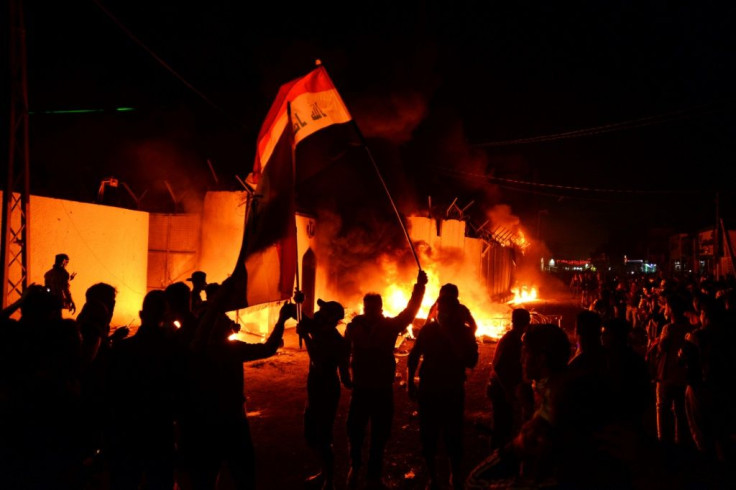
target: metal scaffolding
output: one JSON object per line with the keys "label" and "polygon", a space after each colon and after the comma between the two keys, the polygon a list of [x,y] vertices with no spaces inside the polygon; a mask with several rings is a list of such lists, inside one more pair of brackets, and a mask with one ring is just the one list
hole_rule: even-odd
{"label": "metal scaffolding", "polygon": [[3,260],[2,277],[1,276],[3,308],[19,299],[28,285],[29,269],[28,265],[29,239],[29,199],[30,195],[29,172],[29,115],[27,85],[26,51],[24,19],[21,0],[9,0],[9,32],[11,89],[10,114],[10,131],[8,145],[8,158],[7,179],[3,193],[2,226],[2,247],[1,251]]}

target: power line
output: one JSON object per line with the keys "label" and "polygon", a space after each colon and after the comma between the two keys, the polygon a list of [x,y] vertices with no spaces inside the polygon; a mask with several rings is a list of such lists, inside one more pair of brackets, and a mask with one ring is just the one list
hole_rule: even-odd
{"label": "power line", "polygon": [[[555,197],[589,200],[607,200],[588,196],[582,196],[578,193],[600,194],[637,195],[668,195],[699,194],[705,192],[701,190],[660,190],[620,189],[585,187],[543,183],[503,178],[439,166],[432,166],[432,168],[446,174],[460,175],[474,180],[485,179],[491,182],[496,182],[500,187],[511,190]],[[558,193],[550,192],[543,192],[536,189],[549,189],[563,191]]]}
{"label": "power line", "polygon": [[699,193],[702,191],[696,190],[652,190],[630,189],[618,189],[604,188],[584,187],[543,183],[502,178],[490,175],[485,178],[497,181],[528,186],[549,188],[587,192],[606,193],[631,194],[671,194],[675,193],[684,194],[690,194]]}
{"label": "power line", "polygon": [[613,198],[607,197],[584,196],[542,191],[532,188],[521,188],[503,184],[495,184],[499,187],[507,191],[541,196],[555,198],[559,200],[573,200],[612,203],[617,203],[621,204],[626,203],[636,202],[636,200],[625,196]]}
{"label": "power line", "polygon": [[661,114],[624,121],[559,133],[507,140],[476,143],[470,146],[483,147],[497,147],[546,142],[594,135],[643,127],[681,120],[693,117],[698,117],[726,110],[733,101],[726,101],[716,108],[709,108],[714,104],[703,105],[688,109],[684,109]]}
{"label": "power line", "polygon": [[119,19],[97,0],[92,0],[92,2],[120,28],[127,36],[144,50],[162,66],[204,101],[224,115],[228,119],[242,128],[248,129],[243,123],[235,119],[206,95],[195,87],[167,63],[151,49],[129,30]]}

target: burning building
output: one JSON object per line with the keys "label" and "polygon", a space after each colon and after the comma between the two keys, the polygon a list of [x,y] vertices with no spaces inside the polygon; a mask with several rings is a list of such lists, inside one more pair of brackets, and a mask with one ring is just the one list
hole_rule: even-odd
{"label": "burning building", "polygon": [[[222,282],[232,271],[242,240],[247,201],[245,192],[215,191],[206,194],[201,212],[184,214],[148,213],[107,206],[33,196],[31,202],[34,220],[31,226],[31,282],[37,282],[47,268],[43,265],[59,252],[68,253],[72,259],[70,269],[79,273],[72,285],[73,295],[80,308],[87,288],[96,282],[107,282],[119,289],[114,324],[135,326],[139,321],[137,314],[146,291],[184,280],[195,270],[206,271],[209,282]],[[406,219],[406,225],[420,263],[430,280],[418,318],[425,318],[442,284],[451,283],[458,285],[461,300],[475,316],[479,334],[497,338],[507,327],[515,279],[516,255],[524,250],[517,237],[500,228],[474,228],[461,217],[447,219],[424,216],[411,216]],[[304,312],[311,314],[318,298],[337,300],[345,305],[348,319],[361,311],[363,294],[378,291],[383,297],[386,314],[395,315],[406,305],[417,271],[416,263],[411,260],[408,244],[386,249],[371,244],[380,242],[365,236],[337,237],[335,216],[297,214],[298,286],[305,293]],[[275,322],[279,305],[265,304],[229,313],[242,326],[241,335],[264,336]],[[382,226],[400,226],[394,222]]]}
{"label": "burning building", "polygon": [[[461,301],[470,308],[479,327],[478,334],[496,338],[507,328],[515,279],[516,255],[523,251],[523,244],[517,236],[501,228],[468,230],[468,222],[462,219],[441,219],[430,217],[410,216],[406,223],[421,266],[428,274],[430,280],[418,318],[425,318],[443,283],[452,283],[458,285]],[[312,314],[317,298],[340,301],[346,307],[348,319],[361,311],[363,294],[375,291],[383,296],[386,315],[397,315],[407,303],[417,271],[416,263],[411,260],[408,243],[401,249],[389,248],[382,250],[372,246],[379,239],[359,233],[338,237],[339,217],[322,213],[320,217],[304,214],[297,214],[298,272],[299,287],[306,295],[302,311]],[[201,217],[200,248],[196,263],[185,259],[151,260],[151,264],[190,264],[173,275],[183,275],[195,269],[204,270],[212,280],[221,281],[232,271],[233,262],[237,256],[243,229],[246,197],[244,192],[208,192]],[[242,326],[241,335],[265,335],[278,314],[278,305],[261,305],[230,313]],[[172,271],[149,271],[149,278],[172,276]],[[171,234],[163,228],[156,233]],[[399,227],[398,222],[385,225]]]}

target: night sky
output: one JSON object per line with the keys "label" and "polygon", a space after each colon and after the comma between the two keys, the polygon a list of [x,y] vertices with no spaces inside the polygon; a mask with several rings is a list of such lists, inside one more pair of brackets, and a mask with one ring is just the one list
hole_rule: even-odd
{"label": "night sky", "polygon": [[[687,233],[714,224],[717,209],[728,227],[736,227],[731,172],[735,155],[736,53],[735,6],[728,2],[665,2],[644,0],[609,2],[500,2],[368,2],[335,6],[302,3],[216,1],[202,2],[119,0],[64,2],[25,0],[31,139],[32,193],[93,202],[102,178],[115,175],[140,197],[142,209],[172,211],[172,199],[164,181],[175,191],[177,211],[195,208],[196,199],[206,188],[239,188],[235,175],[244,178],[252,168],[257,132],[280,85],[311,70],[317,57],[322,60],[365,137],[403,212],[447,206],[456,198],[479,223],[500,204],[559,255],[582,256],[604,250],[636,256],[646,253],[641,238],[650,227]],[[351,168],[336,169],[336,196],[347,195],[385,207],[385,195],[357,169],[351,181]],[[101,109],[94,114],[48,114],[48,110]],[[178,73],[179,79],[154,58],[153,52]],[[123,192],[120,205],[132,206],[132,200]],[[219,177],[216,183],[207,164],[208,159]],[[352,182],[363,186],[346,193]],[[134,108],[129,112],[115,112],[118,107]]]}

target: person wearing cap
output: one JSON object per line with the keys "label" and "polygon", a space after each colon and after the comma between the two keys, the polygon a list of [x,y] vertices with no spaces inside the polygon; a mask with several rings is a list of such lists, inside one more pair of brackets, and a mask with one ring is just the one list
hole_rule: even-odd
{"label": "person wearing cap", "polygon": [[318,299],[317,303],[320,308],[312,318],[304,315],[297,326],[297,332],[305,343],[309,357],[309,368],[307,380],[307,402],[304,414],[304,434],[308,446],[315,451],[320,461],[320,471],[307,479],[307,483],[325,489],[332,489],[334,478],[333,427],[337,412],[341,391],[341,383],[348,388],[352,387],[349,369],[349,353],[347,343],[336,327],[344,317],[344,308],[339,302]]}
{"label": "person wearing cap", "polygon": [[370,445],[367,466],[368,487],[379,488],[383,485],[381,480],[384,452],[385,447],[390,437],[394,407],[394,390],[393,385],[396,373],[396,363],[394,352],[397,337],[405,331],[415,318],[421,306],[428,280],[426,272],[419,270],[411,297],[405,309],[395,317],[386,317],[383,313],[381,295],[374,293],[365,294],[363,301],[364,313],[356,316],[346,327],[345,336],[350,348],[352,378],[354,386],[351,396],[347,423],[350,451],[350,466],[347,483],[349,488],[357,488],[358,477],[362,462],[362,447],[368,425],[370,425]]}
{"label": "person wearing cap", "polygon": [[191,301],[191,309],[195,316],[199,317],[201,315],[204,301],[202,297],[202,292],[205,291],[207,286],[206,273],[202,271],[194,271],[186,281],[192,282]]}
{"label": "person wearing cap", "polygon": [[67,309],[73,314],[77,311],[70,289],[70,281],[74,279],[76,273],[69,274],[66,268],[69,262],[69,255],[62,253],[55,255],[55,262],[51,269],[44,274],[44,280],[45,286],[52,295],[58,299],[59,303],[60,309]]}

